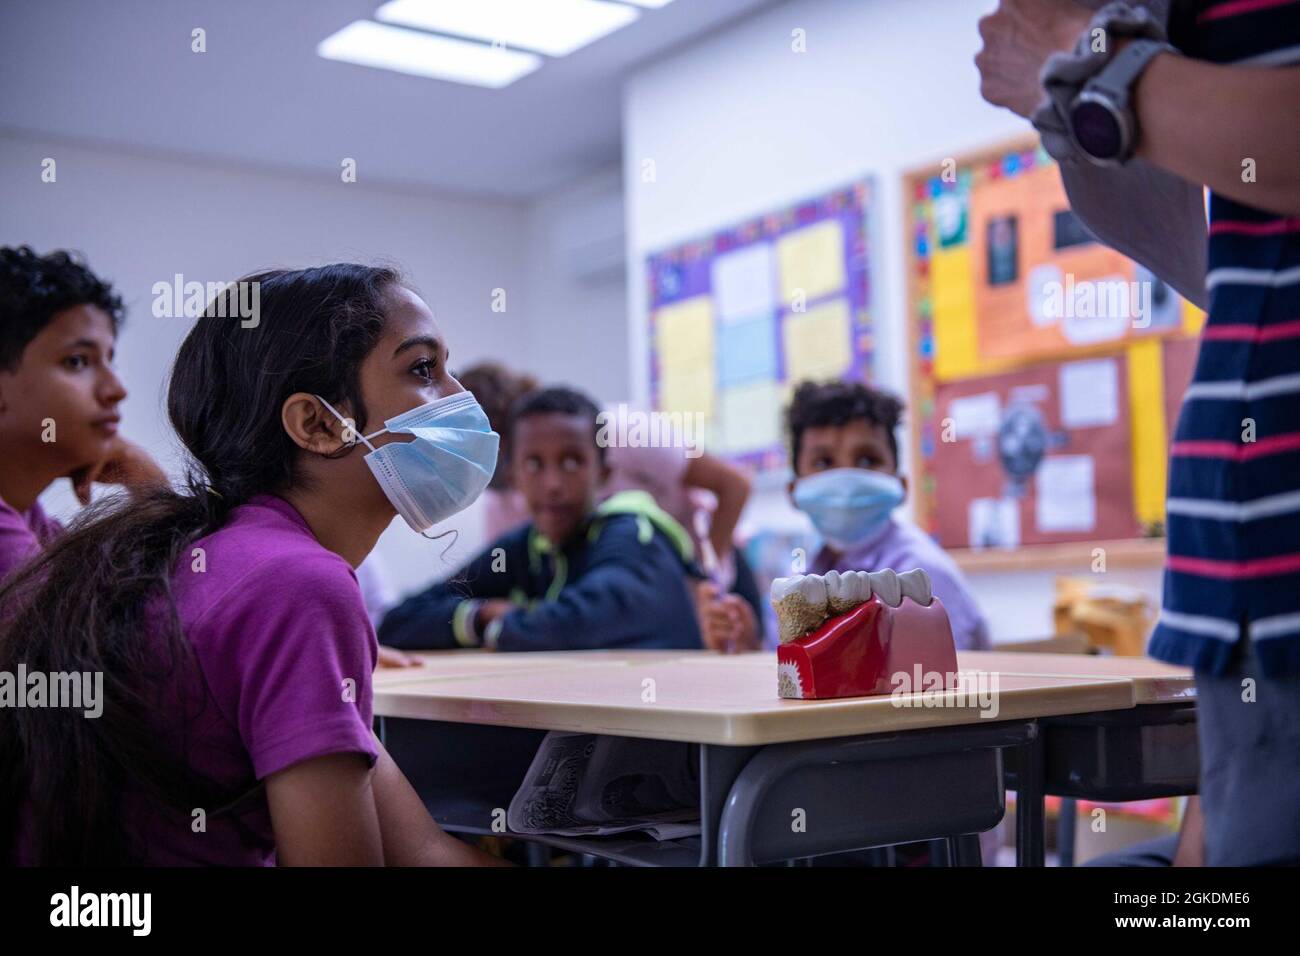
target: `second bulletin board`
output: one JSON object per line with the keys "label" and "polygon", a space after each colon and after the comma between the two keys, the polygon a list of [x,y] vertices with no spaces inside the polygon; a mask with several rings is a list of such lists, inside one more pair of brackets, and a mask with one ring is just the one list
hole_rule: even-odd
{"label": "second bulletin board", "polygon": [[1182,392],[1191,376],[1203,314],[1140,266],[1094,240],[1071,211],[1055,164],[1034,140],[1020,140],[916,170],[904,178],[906,219],[915,508],[918,521],[946,548],[1003,548],[1159,535],[1163,521],[1168,444]]}

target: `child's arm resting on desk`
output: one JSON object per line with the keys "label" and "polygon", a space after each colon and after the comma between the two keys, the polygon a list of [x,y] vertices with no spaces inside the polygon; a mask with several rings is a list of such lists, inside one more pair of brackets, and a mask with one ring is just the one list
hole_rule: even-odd
{"label": "child's arm resting on desk", "polygon": [[692,635],[692,643],[698,646],[699,630],[686,580],[686,567],[662,535],[655,533],[643,542],[638,520],[626,515],[608,522],[592,546],[591,560],[585,575],[561,591],[555,600],[541,602],[532,609],[516,609],[502,616],[495,647],[504,651],[528,651],[663,646],[683,646],[667,642],[679,630]]}
{"label": "child's arm resting on desk", "polygon": [[504,599],[522,582],[527,565],[526,536],[513,531],[491,545],[448,579],[405,599],[386,614],[377,632],[381,644],[405,650],[436,650],[478,646],[479,642],[474,632],[476,611],[484,600]]}

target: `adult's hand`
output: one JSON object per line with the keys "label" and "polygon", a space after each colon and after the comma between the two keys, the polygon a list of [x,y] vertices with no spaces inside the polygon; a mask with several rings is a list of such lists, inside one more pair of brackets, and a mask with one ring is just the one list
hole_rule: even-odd
{"label": "adult's hand", "polygon": [[997,10],[979,20],[979,29],[984,44],[975,59],[981,78],[981,95],[991,104],[1009,109],[1028,119],[1045,97],[1039,77],[1046,60],[1054,53],[1072,50],[1091,19],[1092,11],[1070,0],[1000,0]]}

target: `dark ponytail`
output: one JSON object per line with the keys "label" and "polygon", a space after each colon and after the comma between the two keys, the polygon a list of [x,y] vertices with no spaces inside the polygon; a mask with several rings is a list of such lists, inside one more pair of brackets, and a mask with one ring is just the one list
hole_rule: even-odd
{"label": "dark ponytail", "polygon": [[296,471],[299,450],[283,430],[280,414],[284,399],[298,391],[320,394],[335,405],[347,401],[361,431],[367,417],[360,393],[359,366],[383,332],[385,291],[401,279],[392,269],[340,264],[299,271],[274,271],[248,276],[240,282],[257,283],[259,311],[247,320],[239,317],[253,287],[233,285],[212,301],[180,347],[168,389],[168,416],[191,458],[183,493],[160,489],[133,497],[115,496],[88,509],[47,550],[0,586],[0,671],[103,673],[103,715],[93,720],[67,709],[0,707],[0,864],[14,856],[20,808],[26,802],[33,824],[25,854],[44,865],[119,864],[137,858],[139,851],[123,832],[123,793],[139,792],[178,813],[178,825],[188,825],[191,807],[221,808],[239,797],[194,774],[183,757],[189,743],[181,736],[196,713],[178,713],[179,700],[204,700],[192,649],[181,632],[171,592],[171,576],[193,541],[222,527],[232,509],[259,494],[283,491],[301,480]]}

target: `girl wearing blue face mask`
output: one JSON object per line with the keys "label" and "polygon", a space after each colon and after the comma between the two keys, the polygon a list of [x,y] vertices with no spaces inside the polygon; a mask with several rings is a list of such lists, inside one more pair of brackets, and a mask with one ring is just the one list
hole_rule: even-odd
{"label": "girl wearing blue face mask", "polygon": [[[0,841],[10,862],[46,864],[273,864],[482,863],[491,859],[442,832],[371,731],[376,641],[353,572],[397,514],[419,532],[471,503],[494,470],[497,440],[475,402],[446,371],[448,348],[426,305],[389,270],[344,264],[293,272],[269,272],[244,279],[261,285],[258,323],[244,328],[227,302],[198,320],[178,352],[167,399],[170,418],[191,459],[185,488],[104,503],[1,589],[0,669],[103,673],[102,714],[95,720],[70,719],[55,708],[0,708]],[[196,833],[195,808],[203,809],[205,826]]]}
{"label": "girl wearing blue face mask", "polygon": [[830,570],[926,569],[935,592],[947,610],[958,649],[983,649],[989,647],[988,628],[962,574],[950,557],[926,534],[893,514],[906,498],[906,480],[898,475],[898,451],[894,433],[900,422],[903,406],[897,398],[858,382],[808,383],[798,386],[786,415],[795,475],[789,489],[793,504],[808,516],[821,543],[808,571],[820,574]]}

